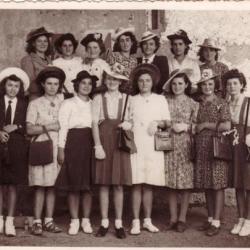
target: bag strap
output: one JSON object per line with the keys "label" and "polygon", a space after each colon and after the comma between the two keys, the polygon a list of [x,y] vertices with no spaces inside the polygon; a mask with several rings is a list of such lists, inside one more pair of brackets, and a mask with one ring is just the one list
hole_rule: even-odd
{"label": "bag strap", "polygon": [[127,106],[128,98],[129,95],[127,93],[125,101],[124,108],[121,121],[123,122],[125,117],[126,110]]}
{"label": "bag strap", "polygon": [[[44,126],[42,126],[43,130],[43,134],[44,132],[47,136],[49,140],[52,140],[51,136],[50,136],[46,127]],[[40,135],[41,134],[37,135],[36,135],[33,140],[33,142],[37,140],[37,139]]]}
{"label": "bag strap", "polygon": [[244,127],[244,143],[246,139],[246,135],[248,120],[249,111],[250,103],[250,98],[247,98],[247,108],[246,113],[247,111],[246,115]]}
{"label": "bag strap", "polygon": [[68,93],[69,95],[69,91],[68,90],[64,84],[65,83],[63,83],[62,87],[67,95]]}

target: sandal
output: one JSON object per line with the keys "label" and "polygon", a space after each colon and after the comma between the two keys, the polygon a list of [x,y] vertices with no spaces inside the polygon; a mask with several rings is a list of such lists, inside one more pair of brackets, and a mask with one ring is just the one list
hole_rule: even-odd
{"label": "sandal", "polygon": [[35,235],[39,236],[37,235],[42,235],[43,231],[42,228],[42,224],[38,222],[35,222],[32,226],[31,230],[31,234]]}
{"label": "sandal", "polygon": [[51,221],[47,222],[49,223],[44,224],[44,227],[43,227],[45,231],[52,233],[59,233],[63,231],[57,226],[53,220]]}

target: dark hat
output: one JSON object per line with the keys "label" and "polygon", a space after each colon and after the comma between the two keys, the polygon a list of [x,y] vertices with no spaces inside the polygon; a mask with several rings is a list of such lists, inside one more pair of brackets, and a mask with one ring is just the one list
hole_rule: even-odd
{"label": "dark hat", "polygon": [[160,72],[157,66],[153,65],[154,64],[142,63],[144,64],[139,64],[131,73],[129,78],[130,82],[134,85],[138,84],[134,82],[136,77],[141,72],[147,72],[151,75],[153,79],[153,83],[156,84],[159,82],[160,78],[161,77]]}
{"label": "dark hat", "polygon": [[87,47],[88,43],[92,42],[93,41],[97,42],[98,43],[103,43],[102,36],[102,34],[100,33],[91,33],[89,34],[88,34],[82,39],[80,43],[84,46]]}
{"label": "dark hat", "polygon": [[63,70],[55,66],[47,66],[46,68],[41,71],[40,72],[37,77],[36,79],[36,83],[39,84],[43,83],[47,78],[52,77],[59,79],[60,84],[63,84],[65,80],[66,76]]}
{"label": "dark hat", "polygon": [[26,39],[26,42],[28,42],[40,36],[44,35],[49,37],[53,35],[53,33],[47,31],[44,27],[39,27],[41,28],[34,29],[29,32]]}
{"label": "dark hat", "polygon": [[185,32],[185,31],[181,29],[179,30],[175,33],[167,36],[168,39],[172,41],[172,40],[177,39],[182,39],[184,40],[186,44],[191,44],[192,42],[188,37],[187,32]]}
{"label": "dark hat", "polygon": [[62,35],[55,41],[55,45],[54,43],[56,49],[60,52],[61,51],[60,49],[62,45],[62,43],[66,40],[70,40],[72,43],[74,47],[74,49],[75,51],[78,45],[78,41],[77,41],[72,33],[66,33]]}
{"label": "dark hat", "polygon": [[85,70],[80,71],[77,75],[76,78],[71,81],[74,83],[76,83],[86,78],[89,78],[93,81],[91,82],[95,82],[99,80],[97,76],[89,74],[89,72]]}

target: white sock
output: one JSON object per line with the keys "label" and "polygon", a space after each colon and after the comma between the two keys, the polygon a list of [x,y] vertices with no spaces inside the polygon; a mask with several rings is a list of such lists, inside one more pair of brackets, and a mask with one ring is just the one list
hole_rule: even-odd
{"label": "white sock", "polygon": [[82,218],[82,223],[83,225],[90,224],[90,219],[88,218]]}
{"label": "white sock", "polygon": [[51,218],[45,217],[44,220],[45,225],[46,224],[54,220],[52,219],[54,218]]}
{"label": "white sock", "polygon": [[33,224],[38,223],[42,223],[41,219],[34,219],[33,222]]}
{"label": "white sock", "polygon": [[108,228],[109,226],[109,220],[107,217],[106,219],[102,219],[101,221],[101,225],[105,228]]}
{"label": "white sock", "polygon": [[212,223],[213,219],[213,217],[208,217],[208,222],[211,223]]}
{"label": "white sock", "polygon": [[212,225],[216,227],[216,228],[220,227],[220,220],[213,220],[212,223]]}
{"label": "white sock", "polygon": [[245,225],[250,225],[250,219],[245,219],[244,222]]}
{"label": "white sock", "polygon": [[239,218],[238,221],[239,224],[243,224],[245,220],[244,218]]}
{"label": "white sock", "polygon": [[151,224],[152,222],[151,223],[151,218],[144,218],[144,223],[147,224]]}
{"label": "white sock", "polygon": [[120,219],[115,219],[115,228],[117,229],[122,228],[122,220]]}
{"label": "white sock", "polygon": [[79,219],[78,218],[76,219],[72,219],[71,217],[71,223],[79,223]]}
{"label": "white sock", "polygon": [[3,216],[1,214],[0,216],[0,220],[3,220]]}
{"label": "white sock", "polygon": [[11,216],[7,216],[6,218],[6,222],[12,222],[13,224],[14,219],[15,218]]}

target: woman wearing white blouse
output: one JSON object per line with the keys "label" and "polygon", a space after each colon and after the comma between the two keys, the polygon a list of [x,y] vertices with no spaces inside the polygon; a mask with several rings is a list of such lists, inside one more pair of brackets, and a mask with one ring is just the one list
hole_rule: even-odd
{"label": "woman wearing white blouse", "polygon": [[[79,203],[81,203],[83,214],[81,225],[84,233],[92,233],[92,229],[89,218],[91,210],[92,197],[90,192],[92,164],[92,156],[93,142],[91,126],[92,122],[91,103],[89,96],[92,92],[96,84],[97,78],[98,77],[90,75],[87,71],[81,71],[73,81],[74,85],[74,89],[77,94],[75,97],[64,101],[59,111],[59,121],[60,125],[58,149],[58,163],[63,166],[57,180],[56,185],[59,189],[63,189],[68,190],[68,203],[70,212],[71,220],[70,226],[68,232],[70,235],[74,235],[78,233],[80,225],[78,214],[79,210]],[[80,202],[80,196],[82,197]]]}

